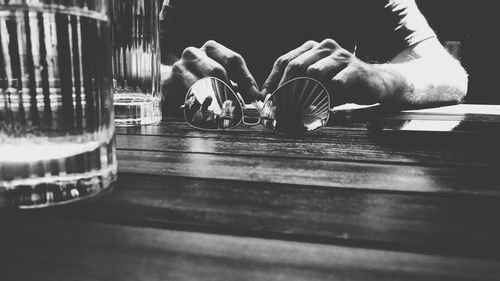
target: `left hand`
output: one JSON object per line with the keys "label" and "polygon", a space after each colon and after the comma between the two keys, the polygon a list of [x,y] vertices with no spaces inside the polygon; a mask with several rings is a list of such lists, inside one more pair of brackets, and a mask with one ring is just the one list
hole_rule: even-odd
{"label": "left hand", "polygon": [[326,39],[321,42],[310,41],[280,57],[274,64],[272,71],[264,84],[262,93],[265,95],[270,94],[284,83],[294,78],[306,76],[316,79],[326,87],[330,94],[333,105],[338,105],[350,102],[361,104],[371,104],[379,102],[388,94],[388,86],[391,86],[391,74],[378,71],[375,65],[368,64],[358,59],[351,53],[343,48],[335,41],[331,39]]}

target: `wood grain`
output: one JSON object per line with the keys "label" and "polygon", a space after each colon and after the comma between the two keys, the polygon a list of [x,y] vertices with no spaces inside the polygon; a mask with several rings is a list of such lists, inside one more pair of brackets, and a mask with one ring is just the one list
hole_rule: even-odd
{"label": "wood grain", "polygon": [[500,195],[500,174],[497,167],[430,167],[344,162],[308,159],[289,159],[285,158],[229,155],[218,155],[195,153],[136,151],[120,150],[118,154],[119,168],[120,172],[212,179],[220,179],[237,180],[251,182],[268,182],[323,187],[365,189],[416,192],[424,192],[462,194]]}
{"label": "wood grain", "polygon": [[96,200],[90,200],[43,212],[50,217],[63,217],[74,220],[100,221],[150,227],[189,229],[196,231],[237,234],[238,235],[339,244],[385,248],[431,253],[446,253],[462,256],[494,257],[500,260],[500,248],[492,245],[500,245],[500,225],[493,215],[500,213],[500,197],[484,196],[439,196],[433,195],[359,191],[346,189],[320,189],[290,185],[219,180],[211,180],[153,176],[121,173],[113,193]]}
{"label": "wood grain", "polygon": [[[157,125],[153,125],[130,127],[117,127],[115,132],[119,135],[154,135],[161,136],[180,135],[188,137],[206,137],[213,138],[237,136],[254,137],[258,137],[265,141],[268,139],[283,139],[284,137],[289,138],[284,134],[280,134],[265,128],[262,125],[252,126],[241,125],[233,129],[224,131],[203,131],[189,126],[183,119],[175,118],[167,118]],[[355,130],[366,131],[366,123],[362,122],[360,123],[348,123],[336,124],[334,130],[330,129],[334,127],[326,126],[316,132],[303,136],[297,137],[291,139],[302,140],[327,139],[339,129],[351,131]]]}
{"label": "wood grain", "polygon": [[[320,131],[310,135],[294,137],[277,134],[262,128],[242,126],[227,132],[205,132],[194,130],[181,120],[168,119],[158,125],[117,129],[119,177],[111,194],[64,206],[32,211],[0,210],[0,279],[13,280],[336,280],[498,280],[500,275],[500,222],[495,219],[500,210],[500,151],[483,147],[425,146],[385,145],[373,141],[368,134],[365,121],[381,114],[378,108],[368,111],[346,111]],[[459,106],[433,110],[400,112],[387,118],[411,118],[497,122],[500,106]]]}
{"label": "wood grain", "polygon": [[458,150],[450,147],[442,148],[415,148],[387,146],[379,145],[369,139],[366,131],[355,130],[351,131],[339,130],[337,134],[332,134],[331,138],[311,139],[306,138],[292,139],[286,137],[264,140],[257,137],[249,137],[222,134],[218,137],[188,137],[174,134],[165,136],[137,135],[117,135],[117,149],[153,151],[195,153],[252,156],[283,157],[321,160],[363,162],[373,163],[404,164],[410,164],[422,166],[450,166],[454,165],[465,166],[497,166],[500,170],[500,152],[478,149]]}
{"label": "wood grain", "polygon": [[61,220],[52,220],[34,217],[18,216],[8,222],[0,221],[1,249],[0,261],[3,266],[2,276],[8,280],[214,280],[382,280],[496,280],[500,273],[500,262],[496,261],[367,249],[348,247],[207,234],[133,227],[108,224],[73,222]]}

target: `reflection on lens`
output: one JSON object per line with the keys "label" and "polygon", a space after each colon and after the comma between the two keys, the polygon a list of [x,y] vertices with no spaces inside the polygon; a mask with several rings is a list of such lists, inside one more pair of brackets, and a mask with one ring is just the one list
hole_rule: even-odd
{"label": "reflection on lens", "polygon": [[214,77],[206,77],[195,82],[187,93],[184,108],[184,112],[185,120],[194,127],[210,130],[220,130],[229,129],[238,126],[242,120],[243,110],[241,105],[237,97],[230,87],[221,80]]}
{"label": "reflection on lens", "polygon": [[264,105],[261,111],[263,123],[264,127],[277,131],[292,134],[301,134],[314,131],[322,127],[327,123],[329,116],[330,103],[328,93],[324,86],[315,80],[303,77],[291,80],[280,87],[274,92]]}

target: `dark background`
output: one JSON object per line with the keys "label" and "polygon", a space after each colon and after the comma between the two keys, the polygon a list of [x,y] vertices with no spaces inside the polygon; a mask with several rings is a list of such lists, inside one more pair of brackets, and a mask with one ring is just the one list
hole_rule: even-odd
{"label": "dark background", "polygon": [[[416,0],[417,4],[438,36],[443,45],[450,41],[460,42],[460,59],[469,74],[469,88],[465,103],[500,104],[500,94],[497,90],[497,85],[500,80],[497,69],[500,64],[499,45],[497,37],[499,33],[497,29],[500,25],[500,18],[497,14],[498,0]],[[279,4],[279,1],[264,1],[262,8],[270,9]],[[267,25],[259,16],[260,12],[254,10],[256,20],[253,24]],[[260,58],[267,53],[263,51],[259,53],[259,58],[265,61],[274,61],[275,56]],[[293,40],[294,36],[275,32],[284,40]],[[291,7],[305,0],[289,0],[286,7]],[[221,21],[226,25],[239,20],[235,19],[226,19]],[[296,42],[288,42],[283,46],[293,46],[300,44]],[[249,57],[248,62],[256,61],[257,58]],[[244,51],[244,45],[240,49],[232,45],[236,50]],[[239,0],[243,1],[255,1],[260,4],[259,0]],[[242,3],[237,1],[236,6]],[[284,7],[278,7],[278,11]],[[285,53],[288,49],[281,51]],[[209,6],[213,3],[209,1]],[[309,13],[315,16],[315,13]],[[177,0],[169,0],[173,2]],[[204,0],[200,0],[202,4]]]}
{"label": "dark background", "polygon": [[500,80],[498,69],[500,62],[499,48],[500,44],[498,39],[500,23],[497,6],[499,1],[478,0],[474,1],[444,0],[417,0],[418,5],[444,45],[446,41],[457,41],[461,42],[461,60],[469,75],[469,90],[465,102],[472,103],[500,104],[500,94],[496,88]]}

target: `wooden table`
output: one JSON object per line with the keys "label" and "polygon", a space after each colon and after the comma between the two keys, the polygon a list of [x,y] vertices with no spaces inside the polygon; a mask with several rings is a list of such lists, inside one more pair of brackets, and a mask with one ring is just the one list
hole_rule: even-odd
{"label": "wooden table", "polygon": [[[0,280],[399,280],[500,280],[500,149],[477,147],[384,145],[369,138],[364,120],[352,118],[350,122],[339,121],[309,136],[290,137],[256,128],[240,127],[230,132],[201,132],[192,129],[181,120],[169,119],[156,126],[117,129],[119,178],[112,192],[95,199],[65,206],[34,211],[0,210]],[[467,109],[500,113],[500,106],[475,106]],[[460,114],[452,111],[439,116],[446,118],[459,118]],[[435,118],[429,113],[426,118]]]}

